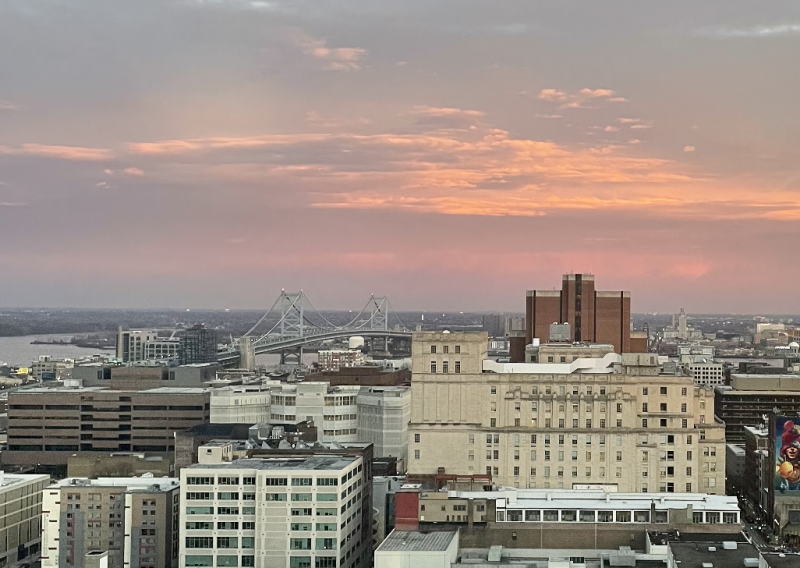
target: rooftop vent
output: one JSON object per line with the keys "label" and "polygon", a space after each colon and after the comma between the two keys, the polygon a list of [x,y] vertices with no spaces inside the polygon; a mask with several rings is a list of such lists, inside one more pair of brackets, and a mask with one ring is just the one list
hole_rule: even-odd
{"label": "rooftop vent", "polygon": [[723,544],[723,549],[726,550],[737,550],[738,546],[738,544],[734,541],[724,541]]}

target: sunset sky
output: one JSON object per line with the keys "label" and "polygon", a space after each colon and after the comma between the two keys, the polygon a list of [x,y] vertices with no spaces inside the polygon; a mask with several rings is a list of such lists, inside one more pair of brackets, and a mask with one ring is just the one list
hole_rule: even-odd
{"label": "sunset sky", "polygon": [[594,272],[599,289],[630,289],[635,311],[799,313],[800,305],[800,2],[793,0],[625,1],[447,0],[1,0],[0,19],[0,306],[268,308],[282,289],[303,289],[318,308],[359,309],[371,293],[390,296],[395,309],[524,311],[525,289],[559,287],[563,272]]}

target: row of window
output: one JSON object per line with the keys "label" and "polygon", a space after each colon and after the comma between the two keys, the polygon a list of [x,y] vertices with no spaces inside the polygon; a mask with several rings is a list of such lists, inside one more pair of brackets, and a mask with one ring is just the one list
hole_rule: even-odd
{"label": "row of window", "polygon": [[220,567],[255,567],[255,557],[252,555],[243,555],[241,558],[237,555],[216,555],[216,565],[214,562],[214,556],[210,555],[187,555],[185,558],[185,566],[193,568],[196,567],[211,567],[215,566]]}
{"label": "row of window", "polygon": [[[651,523],[651,510],[598,511],[594,510],[554,509],[547,509],[543,510],[497,510],[497,522],[553,522],[646,523]],[[739,520],[739,512],[706,512],[693,512],[693,523],[718,524],[737,524]],[[652,519],[652,523],[661,524],[669,523],[669,511],[655,511]]]}
{"label": "row of window", "polygon": [[[442,348],[441,353],[448,354],[450,346],[448,345],[443,345]],[[461,353],[461,345],[454,345],[454,351],[457,355]],[[430,352],[432,354],[437,354],[437,345],[431,345]]]}
{"label": "row of window", "polygon": [[[205,549],[215,548],[220,549],[236,549],[240,548],[240,538],[235,536],[199,537],[190,536],[185,538],[185,547],[188,549],[200,548]],[[254,549],[255,537],[241,537],[241,549]]]}
{"label": "row of window", "polygon": [[[555,394],[554,385],[543,385],[542,392],[546,395],[550,395]],[[568,389],[568,385],[558,385],[558,396],[566,396]],[[573,385],[569,387],[569,391],[574,396],[580,395],[580,385]],[[595,393],[593,385],[586,385],[584,389],[585,394],[591,396]],[[668,387],[663,386],[659,388],[659,394],[663,396],[668,396]],[[535,385],[531,387],[531,395],[539,395],[539,385]],[[642,387],[642,396],[649,396],[649,387]],[[688,396],[688,387],[681,387],[681,396]],[[497,394],[497,386],[490,386],[490,392],[493,396]],[[606,395],[606,387],[602,386],[598,390],[598,394],[602,395]],[[701,408],[704,408],[704,401],[701,401]]]}
{"label": "row of window", "polygon": [[[242,477],[240,482],[240,477],[218,476],[215,484],[215,477],[211,476],[197,477],[186,477],[186,485],[256,485],[256,477]],[[340,483],[338,477],[321,477],[316,479],[316,486],[336,486]],[[265,478],[264,482],[265,486],[289,486],[289,478]],[[314,478],[299,477],[297,478],[291,478],[291,486],[310,486],[314,485]],[[360,464],[357,469],[353,470],[349,473],[340,479],[343,484],[356,473],[361,471]]]}
{"label": "row of window", "polygon": [[[441,372],[445,374],[450,373],[449,365],[449,361],[442,362]],[[461,361],[455,361],[454,364],[453,372],[458,374],[461,373]],[[431,361],[430,368],[430,372],[433,374],[437,373],[437,361]]]}

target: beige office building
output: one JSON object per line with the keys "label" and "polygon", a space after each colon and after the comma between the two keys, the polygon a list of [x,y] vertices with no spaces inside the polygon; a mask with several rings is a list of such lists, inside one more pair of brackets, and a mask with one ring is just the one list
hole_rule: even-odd
{"label": "beige office building", "polygon": [[0,535],[0,566],[11,568],[29,566],[39,559],[41,548],[42,489],[50,483],[49,475],[31,474],[11,474],[0,471]]}
{"label": "beige office building", "polygon": [[579,359],[563,363],[525,363],[501,364],[487,360],[487,334],[471,332],[417,332],[413,342],[412,414],[409,429],[409,474],[490,474],[496,484],[520,488],[585,488],[600,487],[619,492],[690,492],[725,494],[725,454],[724,425],[714,419],[714,390],[695,384],[691,377],[663,374],[655,354],[608,354],[601,359]]}

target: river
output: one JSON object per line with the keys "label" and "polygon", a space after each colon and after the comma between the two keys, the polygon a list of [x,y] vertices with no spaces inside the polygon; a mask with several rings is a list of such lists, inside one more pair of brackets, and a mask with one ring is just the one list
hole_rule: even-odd
{"label": "river", "polygon": [[[69,340],[74,336],[70,334],[58,334],[54,335],[41,335],[10,337],[0,337],[0,361],[13,366],[28,366],[41,355],[49,355],[56,359],[70,358],[77,359],[101,353],[107,356],[114,356],[114,350],[98,350],[94,348],[83,348],[72,345],[54,345],[30,344],[35,340],[43,341],[52,340]],[[256,364],[271,367],[277,365],[280,361],[280,356],[276,354],[265,354],[256,356]],[[317,360],[317,353],[304,353],[302,362],[309,364]]]}

